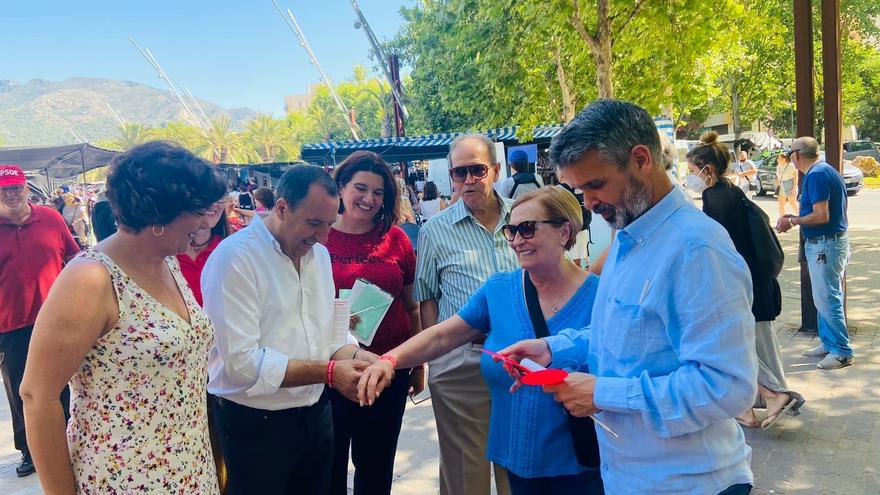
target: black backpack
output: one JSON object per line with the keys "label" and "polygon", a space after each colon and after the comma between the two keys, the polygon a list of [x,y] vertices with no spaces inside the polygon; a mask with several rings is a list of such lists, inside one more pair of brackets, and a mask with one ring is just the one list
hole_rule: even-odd
{"label": "black backpack", "polygon": [[775,233],[769,224],[769,218],[761,208],[742,194],[740,199],[743,204],[748,232],[751,238],[751,251],[746,253],[741,253],[750,269],[753,277],[770,278],[777,278],[781,272],[784,261],[784,253]]}
{"label": "black backpack", "polygon": [[513,175],[514,185],[510,192],[509,198],[516,199],[515,193],[520,184],[528,184],[530,183],[535,185],[536,189],[541,187],[537,180],[535,174],[527,172],[521,172]]}

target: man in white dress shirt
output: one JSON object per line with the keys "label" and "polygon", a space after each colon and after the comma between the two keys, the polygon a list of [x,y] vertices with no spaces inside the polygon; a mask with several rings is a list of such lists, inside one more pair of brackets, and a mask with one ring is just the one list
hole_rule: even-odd
{"label": "man in white dress shirt", "polygon": [[218,431],[228,471],[228,494],[328,493],[333,444],[331,408],[324,391],[325,383],[351,398],[356,398],[356,385],[362,370],[377,357],[361,349],[348,331],[334,333],[332,324],[335,292],[329,255],[323,244],[339,207],[338,190],[331,178],[319,167],[303,165],[291,168],[281,177],[274,209],[266,219],[255,216],[250,226],[223,240],[209,258],[202,274],[203,304],[215,327],[215,340],[209,360],[209,392],[218,397],[216,413]]}

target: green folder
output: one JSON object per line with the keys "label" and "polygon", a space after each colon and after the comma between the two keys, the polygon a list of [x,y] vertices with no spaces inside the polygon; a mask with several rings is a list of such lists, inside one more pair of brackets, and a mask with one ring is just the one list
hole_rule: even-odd
{"label": "green folder", "polygon": [[351,331],[360,344],[369,346],[372,342],[377,330],[393,301],[393,296],[384,291],[377,286],[364,279],[357,279],[351,290],[339,289],[340,297],[349,301],[352,315],[360,317],[360,322]]}

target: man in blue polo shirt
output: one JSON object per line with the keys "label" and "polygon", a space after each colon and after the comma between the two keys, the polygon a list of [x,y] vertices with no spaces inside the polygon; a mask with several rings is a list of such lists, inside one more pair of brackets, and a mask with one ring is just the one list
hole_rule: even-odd
{"label": "man in blue polo shirt", "polygon": [[818,314],[818,331],[821,342],[818,346],[804,353],[805,356],[823,358],[816,366],[821,369],[838,369],[851,365],[853,361],[853,351],[850,345],[843,305],[843,294],[841,278],[849,259],[850,251],[848,238],[847,199],[845,184],[839,172],[819,157],[819,143],[812,137],[800,137],[793,142],[790,152],[791,161],[804,175],[799,215],[784,215],[777,221],[777,231],[786,232],[796,225],[800,226],[805,242],[804,248],[810,276],[813,296]]}

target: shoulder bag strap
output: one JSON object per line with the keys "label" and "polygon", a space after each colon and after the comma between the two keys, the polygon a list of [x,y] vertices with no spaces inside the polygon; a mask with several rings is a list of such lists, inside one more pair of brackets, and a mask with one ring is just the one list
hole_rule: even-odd
{"label": "shoulder bag strap", "polygon": [[549,336],[549,331],[544,317],[541,308],[536,288],[530,279],[526,270],[522,270],[523,278],[523,286],[524,296],[535,335],[538,338],[543,338]]}

